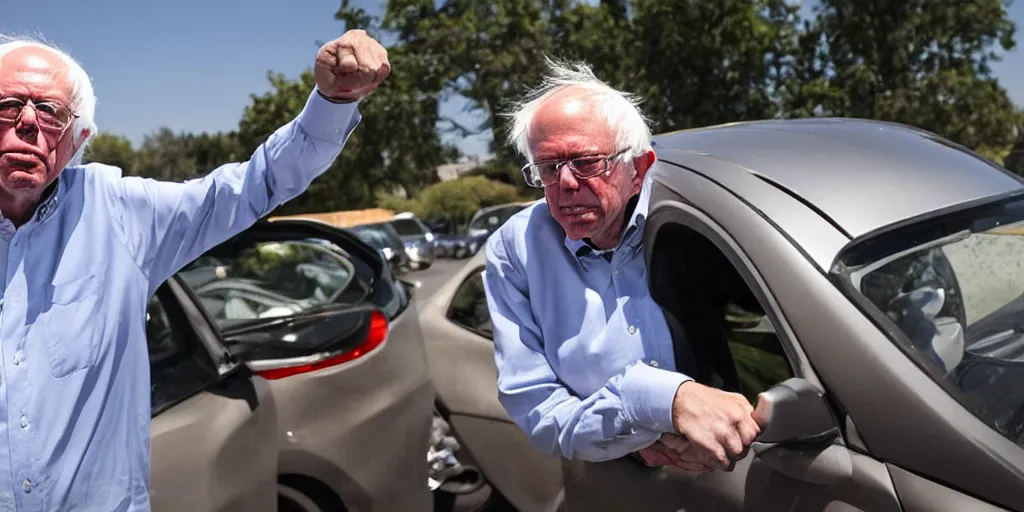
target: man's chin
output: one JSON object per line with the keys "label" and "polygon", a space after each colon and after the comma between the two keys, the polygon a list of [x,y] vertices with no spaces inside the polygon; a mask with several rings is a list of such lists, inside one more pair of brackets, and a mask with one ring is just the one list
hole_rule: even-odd
{"label": "man's chin", "polygon": [[0,172],[0,187],[9,192],[34,190],[39,188],[46,182],[39,173],[30,172],[20,169],[11,170],[3,169]]}

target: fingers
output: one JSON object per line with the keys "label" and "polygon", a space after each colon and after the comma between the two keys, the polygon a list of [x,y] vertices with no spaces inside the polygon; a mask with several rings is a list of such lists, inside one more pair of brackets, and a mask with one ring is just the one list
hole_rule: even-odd
{"label": "fingers", "polygon": [[352,30],[347,32],[340,38],[324,45],[318,53],[316,61],[316,73],[317,85],[323,90],[348,97],[353,96],[365,96],[391,75],[391,68],[386,49],[362,30]]}

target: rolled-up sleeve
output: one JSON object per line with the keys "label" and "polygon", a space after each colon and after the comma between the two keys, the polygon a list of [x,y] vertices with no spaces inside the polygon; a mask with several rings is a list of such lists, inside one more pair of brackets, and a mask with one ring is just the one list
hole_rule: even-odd
{"label": "rolled-up sleeve", "polygon": [[338,104],[329,102],[314,89],[297,118],[279,128],[253,153],[248,161],[222,165],[203,177],[182,183],[158,181],[139,177],[127,177],[117,180],[113,195],[113,203],[126,245],[150,280],[152,290],[185,265],[209,249],[246,229],[281,204],[301,194],[315,178],[327,170],[339,155],[347,140],[360,121],[358,103]]}
{"label": "rolled-up sleeve", "polygon": [[597,392],[585,397],[577,396],[561,382],[546,357],[541,331],[530,307],[525,277],[517,260],[510,258],[500,232],[488,239],[485,257],[484,284],[493,327],[498,382],[499,400],[513,421],[523,429],[538,449],[570,459],[593,461],[612,460],[649,446],[663,433],[672,431],[671,407],[677,388],[689,378],[681,374],[651,367],[638,360],[611,378]]}

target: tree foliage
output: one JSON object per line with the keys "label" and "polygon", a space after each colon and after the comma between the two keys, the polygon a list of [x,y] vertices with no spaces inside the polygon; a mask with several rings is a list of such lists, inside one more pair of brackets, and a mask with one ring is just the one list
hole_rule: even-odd
{"label": "tree foliage", "polygon": [[[954,140],[1019,172],[1024,171],[1022,116],[990,69],[1002,53],[1015,49],[1015,24],[1008,18],[1006,0],[820,0],[808,19],[801,19],[795,3],[788,0],[597,0],[388,0],[379,13],[369,13],[343,0],[335,16],[347,28],[363,28],[387,44],[394,73],[382,87],[358,106],[363,118],[339,158],[302,196],[280,208],[282,213],[363,208],[378,204],[446,219],[493,201],[539,197],[540,190],[526,188],[519,170],[523,162],[505,142],[508,110],[527,88],[537,83],[544,68],[544,57],[586,61],[610,85],[643,97],[642,108],[658,132],[744,120],[785,117],[836,116],[889,120],[917,126]],[[193,135],[157,129],[135,150],[127,140],[107,133],[96,136],[85,157],[123,167],[126,173],[178,180],[200,175],[226,162],[246,159],[269,135],[298,115],[314,87],[309,70],[293,78],[269,72],[270,91],[252,96],[235,132]],[[448,141],[482,134],[491,138],[494,158],[455,182],[437,184],[436,167],[460,156]],[[461,116],[442,116],[440,106],[451,99],[465,99],[467,111]]]}

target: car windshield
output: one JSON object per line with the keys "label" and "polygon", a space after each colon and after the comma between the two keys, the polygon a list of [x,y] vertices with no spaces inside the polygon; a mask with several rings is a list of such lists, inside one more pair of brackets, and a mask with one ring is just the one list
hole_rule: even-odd
{"label": "car windshield", "polygon": [[402,218],[400,219],[394,219],[389,222],[400,236],[421,236],[425,234],[423,229],[417,221],[407,218]]}
{"label": "car windshield", "polygon": [[481,230],[494,231],[516,213],[523,209],[525,206],[517,205],[496,209],[488,212],[484,214],[475,216],[470,222],[466,231],[477,230]]}
{"label": "car windshield", "polygon": [[312,241],[291,241],[250,241],[218,247],[208,255],[194,261],[179,272],[179,276],[192,290],[213,320],[223,329],[262,319],[296,315],[331,302],[351,283],[355,268],[341,254],[322,244]]}
{"label": "car windshield", "polygon": [[896,342],[971,411],[991,426],[1024,447],[1024,200],[1018,199],[963,211],[896,230],[866,241],[843,256],[835,271],[881,321],[894,327]]}

